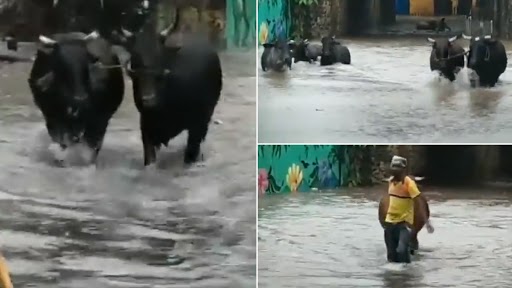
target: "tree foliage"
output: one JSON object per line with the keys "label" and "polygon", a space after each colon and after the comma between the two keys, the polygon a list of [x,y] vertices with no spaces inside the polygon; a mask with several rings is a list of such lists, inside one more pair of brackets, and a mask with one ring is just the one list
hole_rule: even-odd
{"label": "tree foliage", "polygon": [[311,20],[310,16],[311,12],[311,7],[318,4],[318,0],[293,0],[292,5],[293,13],[295,16],[292,23],[292,38],[310,38],[310,26]]}

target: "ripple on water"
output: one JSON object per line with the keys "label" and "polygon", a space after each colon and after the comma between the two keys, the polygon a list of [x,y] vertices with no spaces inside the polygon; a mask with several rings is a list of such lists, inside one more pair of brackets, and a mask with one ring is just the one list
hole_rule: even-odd
{"label": "ripple on water", "polygon": [[470,89],[466,68],[460,72],[456,81],[452,83],[439,79],[438,75],[430,71],[429,63],[430,47],[419,40],[399,39],[384,41],[359,39],[345,41],[351,51],[353,61],[350,66],[339,64],[327,67],[301,62],[294,64],[293,69],[284,73],[259,73],[259,100],[258,104],[259,122],[259,142],[266,143],[299,142],[304,143],[353,142],[428,142],[455,142],[459,143],[502,142],[506,143],[508,135],[512,132],[510,127],[512,103],[509,93],[512,82],[512,73],[507,69],[496,87],[489,89]]}
{"label": "ripple on water", "polygon": [[78,167],[74,165],[58,168],[53,162],[55,155],[48,148],[50,143],[39,112],[33,103],[26,81],[29,65],[24,63],[1,67],[8,76],[0,78],[0,120],[0,203],[1,251],[9,262],[15,287],[65,288],[98,287],[254,287],[256,281],[255,198],[253,177],[255,164],[255,87],[254,52],[245,54],[221,55],[226,72],[224,89],[214,117],[222,121],[222,125],[211,125],[207,141],[203,146],[205,162],[186,168],[183,163],[183,153],[187,135],[181,135],[160,152],[158,164],[148,169],[143,168],[138,114],[133,104],[133,98],[128,89],[122,106],[111,122],[96,166]]}

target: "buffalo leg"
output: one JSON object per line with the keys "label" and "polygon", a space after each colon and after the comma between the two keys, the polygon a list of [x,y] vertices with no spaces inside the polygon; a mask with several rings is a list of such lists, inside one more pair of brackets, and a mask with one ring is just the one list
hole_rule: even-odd
{"label": "buffalo leg", "polygon": [[92,160],[93,164],[95,162],[102,147],[108,124],[108,120],[102,119],[98,119],[93,122],[89,124],[85,130],[84,134],[84,138],[86,143],[89,148],[94,150],[94,154]]}
{"label": "buffalo leg", "polygon": [[141,130],[143,146],[144,156],[144,166],[147,166],[151,164],[156,162],[156,150],[151,139],[148,134],[149,127],[146,127],[144,117],[141,117]]}
{"label": "buffalo leg", "polygon": [[187,143],[184,162],[187,164],[190,164],[198,161],[198,159],[200,152],[200,147],[202,143],[206,137],[208,130],[208,123],[202,124],[192,128],[193,129],[189,129],[189,133]]}
{"label": "buffalo leg", "polygon": [[147,136],[143,136],[142,139],[143,143],[144,155],[144,166],[147,166],[151,164],[156,162],[156,152],[155,148]]}

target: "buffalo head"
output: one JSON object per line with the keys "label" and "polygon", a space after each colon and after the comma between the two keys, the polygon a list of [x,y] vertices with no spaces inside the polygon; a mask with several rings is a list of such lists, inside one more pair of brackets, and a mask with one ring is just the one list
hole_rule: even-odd
{"label": "buffalo head", "polygon": [[322,56],[329,57],[333,55],[334,55],[334,51],[336,46],[341,45],[341,43],[337,41],[336,41],[334,36],[330,37],[324,37],[321,39],[322,47]]}
{"label": "buffalo head", "polygon": [[446,67],[447,63],[447,60],[449,60],[449,57],[452,56],[450,52],[451,52],[453,43],[459,38],[455,35],[454,37],[446,39],[440,39],[436,40],[431,38],[427,38],[427,39],[431,44],[432,42],[432,54],[431,59],[434,61],[438,62],[438,63],[441,67],[442,68]]}
{"label": "buffalo head", "polygon": [[114,42],[117,47],[123,47],[129,56],[123,63],[132,81],[134,92],[135,102],[141,104],[145,107],[153,107],[156,103],[156,93],[157,89],[163,82],[162,81],[172,72],[165,69],[162,61],[164,50],[167,56],[174,56],[182,47],[182,43],[180,39],[174,41],[172,47],[166,46],[169,29],[164,30],[158,34],[148,32],[143,29],[135,32],[129,31],[123,28],[119,31],[113,33]]}
{"label": "buffalo head", "polygon": [[489,61],[491,58],[491,48],[496,45],[497,41],[490,35],[481,36],[475,37],[467,36],[463,34],[464,39],[470,40],[469,51],[467,58],[468,58],[468,68],[474,69]]}
{"label": "buffalo head", "polygon": [[265,49],[270,49],[271,51],[270,55],[273,67],[278,70],[282,69],[286,64],[291,70],[292,60],[292,54],[290,51],[294,49],[295,43],[293,40],[287,41],[284,39],[278,39],[271,43],[267,43],[263,44]]}
{"label": "buffalo head", "polygon": [[302,39],[298,44],[294,45],[293,54],[294,58],[294,62],[296,63],[300,61],[309,60],[306,54],[307,48],[307,47],[309,44],[309,40],[307,39]]}
{"label": "buffalo head", "polygon": [[72,34],[68,35],[69,37],[57,40],[43,35],[39,36],[38,50],[35,64],[42,69],[43,73],[37,73],[29,79],[29,83],[32,90],[41,92],[50,91],[59,98],[61,103],[65,103],[64,112],[67,120],[68,130],[71,140],[75,142],[79,142],[84,130],[84,114],[89,104],[88,102],[93,88],[93,81],[94,77],[91,74],[91,66],[99,61],[99,57],[93,53],[88,49],[88,44],[93,40],[98,39],[99,35],[96,31],[88,35],[80,33]]}

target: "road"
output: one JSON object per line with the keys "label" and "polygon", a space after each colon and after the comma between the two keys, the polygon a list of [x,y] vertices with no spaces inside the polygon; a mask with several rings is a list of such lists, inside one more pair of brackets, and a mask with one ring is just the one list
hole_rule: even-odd
{"label": "road", "polygon": [[[442,79],[440,83],[438,75],[430,71],[429,60],[431,45],[425,38],[408,39],[397,38],[392,39],[371,39],[341,40],[350,48],[353,63],[349,66],[340,64],[324,67],[303,62],[293,65],[292,70],[285,73],[259,73],[258,130],[259,143],[468,143],[509,143],[512,132],[512,75],[510,66],[501,77],[497,87],[490,89],[470,89],[466,69],[462,70],[454,84]],[[463,47],[468,48],[467,40],[458,40]],[[512,52],[512,43],[506,43],[507,49]]]}
{"label": "road", "polygon": [[[1,64],[0,73],[0,189],[0,247],[10,266],[15,287],[70,287],[256,287],[256,199],[254,175],[256,158],[255,147],[255,91],[256,85],[254,51],[221,54],[224,73],[224,89],[214,118],[223,122],[219,125],[212,124],[207,140],[203,145],[204,163],[185,168],[182,158],[187,134],[181,135],[159,154],[159,161],[155,167],[144,169],[137,112],[133,103],[131,88],[127,91],[122,106],[111,122],[96,166],[69,165],[63,168],[53,165],[55,156],[49,148],[50,142],[40,113],[33,103],[26,80],[31,63]],[[20,53],[30,56],[33,52],[33,45],[23,45]]]}

